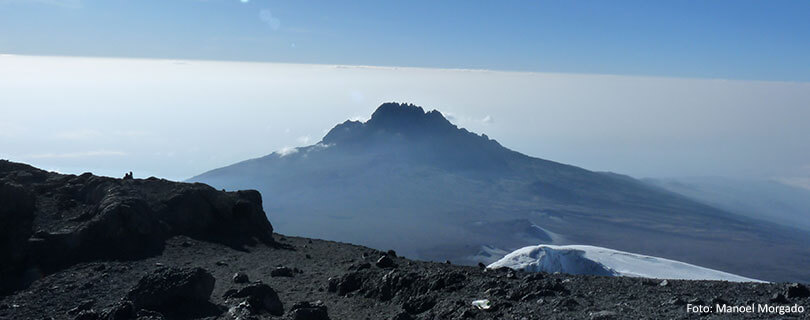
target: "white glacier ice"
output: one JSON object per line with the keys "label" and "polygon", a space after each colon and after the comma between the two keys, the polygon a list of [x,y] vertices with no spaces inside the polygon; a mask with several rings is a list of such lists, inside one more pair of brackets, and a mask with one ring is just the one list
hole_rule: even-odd
{"label": "white glacier ice", "polygon": [[709,280],[721,280],[739,282],[762,282],[762,281],[668,259],[625,252],[600,247],[584,245],[539,245],[525,247],[514,251],[488,266],[488,268],[509,267],[509,268],[537,272],[580,274],[668,279]]}

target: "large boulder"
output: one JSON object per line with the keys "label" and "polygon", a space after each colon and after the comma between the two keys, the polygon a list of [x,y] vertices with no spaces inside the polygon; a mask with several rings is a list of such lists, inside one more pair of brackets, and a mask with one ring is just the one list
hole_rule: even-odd
{"label": "large boulder", "polygon": [[144,309],[160,311],[174,310],[179,306],[204,305],[208,302],[214,287],[215,279],[209,272],[201,268],[161,268],[141,278],[135,287],[130,290],[127,296],[136,309]]}
{"label": "large boulder", "polygon": [[251,313],[261,313],[266,312],[272,315],[279,316],[283,315],[284,311],[283,304],[275,290],[267,284],[259,283],[254,283],[234,292],[229,293],[224,297],[237,305],[246,306]]}

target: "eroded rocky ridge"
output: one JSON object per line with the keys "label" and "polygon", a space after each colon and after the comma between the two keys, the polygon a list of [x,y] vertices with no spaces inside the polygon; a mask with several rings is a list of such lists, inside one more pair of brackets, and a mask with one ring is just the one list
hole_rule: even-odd
{"label": "eroded rocky ridge", "polygon": [[80,175],[66,175],[45,171],[23,164],[2,160],[0,164],[0,259],[0,289],[4,292],[23,287],[42,276],[83,261],[104,260],[131,260],[156,255],[162,252],[166,239],[178,235],[223,244],[235,248],[258,243],[273,243],[273,228],[263,211],[261,195],[256,191],[222,192],[203,184],[179,183],[156,178],[140,179],[118,179],[97,176],[87,173]]}

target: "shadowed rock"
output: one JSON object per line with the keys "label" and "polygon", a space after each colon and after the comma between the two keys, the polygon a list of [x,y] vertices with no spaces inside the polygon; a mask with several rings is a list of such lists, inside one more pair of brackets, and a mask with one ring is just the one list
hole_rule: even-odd
{"label": "shadowed rock", "polygon": [[133,304],[135,308],[162,311],[177,309],[181,306],[197,306],[204,305],[208,302],[214,287],[215,279],[209,272],[201,268],[184,269],[174,268],[161,268],[148,275],[144,276],[132,290],[128,293],[127,297]]}
{"label": "shadowed rock", "polygon": [[131,260],[159,254],[168,238],[179,235],[224,244],[237,249],[260,242],[273,244],[273,228],[264,213],[260,194],[254,190],[229,192],[219,191],[200,183],[180,183],[156,178],[123,180],[97,176],[87,173],[77,176],[48,172],[26,165],[2,160],[0,164],[0,239],[0,260],[4,261],[0,269],[0,293],[24,286],[37,278],[26,278],[25,274],[47,274],[79,262],[101,259]]}
{"label": "shadowed rock", "polygon": [[283,304],[275,290],[270,287],[269,285],[261,283],[256,283],[245,287],[235,292],[227,294],[226,298],[233,301],[233,300],[240,301],[236,306],[243,305],[249,310],[251,314],[266,312],[272,315],[279,316],[283,315],[284,311]]}
{"label": "shadowed rock", "polygon": [[306,301],[297,303],[291,308],[288,318],[292,320],[328,320],[330,319],[328,315],[327,308],[321,301],[317,301],[313,303],[307,302]]}

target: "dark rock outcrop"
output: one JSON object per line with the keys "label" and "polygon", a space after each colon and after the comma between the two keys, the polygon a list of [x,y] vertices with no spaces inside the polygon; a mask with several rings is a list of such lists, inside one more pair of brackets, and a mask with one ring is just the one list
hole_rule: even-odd
{"label": "dark rock outcrop", "polygon": [[31,235],[34,216],[34,196],[19,185],[10,182],[0,181],[0,261],[4,261],[0,265],[0,293],[9,287],[19,286],[21,282],[26,282],[21,276],[26,255],[26,243]]}
{"label": "dark rock outcrop", "polygon": [[163,249],[166,239],[179,235],[224,244],[237,249],[260,242],[271,244],[273,229],[262,208],[261,195],[256,191],[222,192],[203,184],[180,183],[155,178],[126,180],[95,176],[89,173],[78,175],[64,175],[45,171],[23,164],[0,160],[0,260],[5,261],[0,267],[0,293],[23,287],[41,275],[50,273],[79,262],[102,259],[131,260],[159,254]]}

